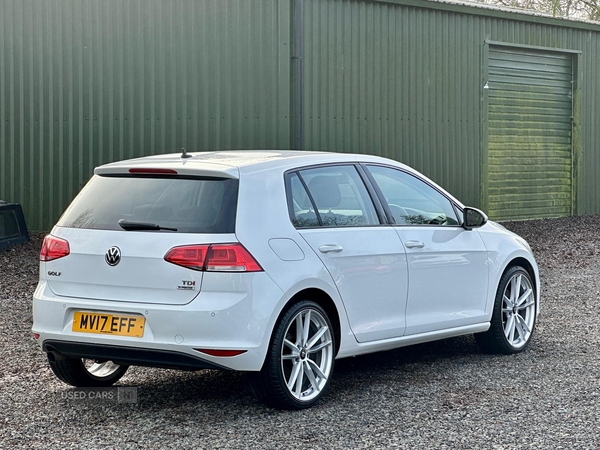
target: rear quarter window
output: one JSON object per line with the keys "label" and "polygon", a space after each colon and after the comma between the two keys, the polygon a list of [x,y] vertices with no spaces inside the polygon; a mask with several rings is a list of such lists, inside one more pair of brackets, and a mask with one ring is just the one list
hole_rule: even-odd
{"label": "rear quarter window", "polygon": [[304,169],[287,175],[289,184],[288,203],[292,223],[296,228],[319,227],[348,227],[371,226],[380,224],[375,208],[364,184],[355,167],[351,165],[334,165],[332,166]]}
{"label": "rear quarter window", "polygon": [[237,204],[238,180],[221,178],[144,177],[138,176],[103,176],[95,175],[84,188],[61,217],[57,225],[62,227],[111,230],[123,230],[118,224],[119,219],[135,222],[151,223],[170,228],[175,228],[182,233],[233,233],[235,229],[235,220]]}

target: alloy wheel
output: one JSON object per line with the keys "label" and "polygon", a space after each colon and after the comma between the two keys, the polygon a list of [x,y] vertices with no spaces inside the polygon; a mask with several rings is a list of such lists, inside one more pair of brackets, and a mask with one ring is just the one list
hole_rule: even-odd
{"label": "alloy wheel", "polygon": [[112,376],[114,374],[121,368],[121,366],[110,361],[100,361],[89,359],[82,358],[82,364],[85,369],[91,376],[96,378],[101,379]]}
{"label": "alloy wheel", "polygon": [[513,348],[518,349],[526,345],[532,333],[535,319],[535,297],[533,288],[529,279],[521,273],[517,272],[511,278],[507,284],[503,294],[502,311],[502,317],[504,334],[508,342]]}
{"label": "alloy wheel", "polygon": [[285,383],[290,394],[299,401],[306,402],[310,401],[317,397],[325,386],[332,371],[334,356],[332,333],[325,318],[320,312],[312,308],[307,308],[299,311],[289,324],[286,330],[281,350],[281,367]]}

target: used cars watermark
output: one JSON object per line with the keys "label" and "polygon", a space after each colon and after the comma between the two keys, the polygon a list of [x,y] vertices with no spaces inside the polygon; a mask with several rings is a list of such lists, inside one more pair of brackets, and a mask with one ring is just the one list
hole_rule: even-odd
{"label": "used cars watermark", "polygon": [[137,403],[138,399],[137,391],[137,387],[110,387],[106,388],[80,388],[61,391],[59,395],[62,400],[91,401],[97,401],[119,403]]}

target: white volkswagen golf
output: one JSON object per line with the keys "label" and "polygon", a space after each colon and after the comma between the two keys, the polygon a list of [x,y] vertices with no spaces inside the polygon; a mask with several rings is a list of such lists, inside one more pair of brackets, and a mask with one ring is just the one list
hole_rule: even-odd
{"label": "white volkswagen golf", "polygon": [[472,333],[484,350],[508,354],[523,351],[530,342],[539,308],[539,274],[530,246],[523,239],[492,222],[480,211],[465,206],[436,184],[405,165],[380,157],[352,154],[285,151],[227,151],[189,154],[185,153],[141,158],[101,166],[45,239],[40,254],[40,280],[33,299],[33,332],[58,379],[75,386],[109,386],[121,378],[129,365],[185,369],[228,369],[251,372],[255,393],[269,406],[293,409],[311,407],[328,389],[336,359]]}

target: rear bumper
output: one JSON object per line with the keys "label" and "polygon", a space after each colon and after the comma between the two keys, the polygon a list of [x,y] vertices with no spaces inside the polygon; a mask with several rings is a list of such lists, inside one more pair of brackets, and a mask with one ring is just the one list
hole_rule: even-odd
{"label": "rear bumper", "polygon": [[121,365],[133,365],[184,370],[215,369],[227,369],[227,367],[182,353],[173,351],[158,350],[119,346],[83,343],[53,340],[45,340],[41,348],[48,354],[49,358],[57,360],[67,358],[84,358],[102,360],[109,360]]}
{"label": "rear bumper", "polygon": [[[33,332],[39,334],[38,343],[44,351],[57,358],[72,357],[107,360],[123,364],[191,370],[207,368],[216,368],[243,371],[257,371],[261,369],[266,356],[271,333],[274,311],[279,303],[286,303],[283,293],[263,271],[244,278],[244,283],[230,284],[236,291],[223,292],[223,282],[217,283],[214,290],[207,282],[195,300],[185,305],[172,305],[109,301],[58,296],[51,291],[45,281],[41,280],[34,294],[33,303]],[[73,331],[74,314],[78,311],[141,316],[145,318],[143,337],[131,337]],[[197,349],[226,350],[239,350],[245,353],[230,357],[221,357],[200,353]]]}

